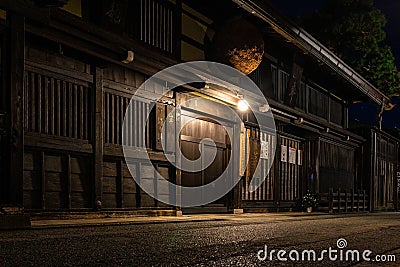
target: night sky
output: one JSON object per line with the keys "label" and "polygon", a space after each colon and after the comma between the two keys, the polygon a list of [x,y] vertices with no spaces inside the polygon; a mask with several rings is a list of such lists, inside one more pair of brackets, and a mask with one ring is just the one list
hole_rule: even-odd
{"label": "night sky", "polygon": [[[386,16],[387,22],[385,29],[387,36],[385,43],[391,46],[394,55],[396,59],[396,64],[399,70],[400,68],[400,1],[396,0],[375,0],[375,6],[382,11],[385,16]],[[274,6],[283,13],[289,16],[295,16],[304,13],[311,12],[320,8],[324,5],[325,0],[299,0],[295,1],[281,0],[270,0],[273,6]]]}

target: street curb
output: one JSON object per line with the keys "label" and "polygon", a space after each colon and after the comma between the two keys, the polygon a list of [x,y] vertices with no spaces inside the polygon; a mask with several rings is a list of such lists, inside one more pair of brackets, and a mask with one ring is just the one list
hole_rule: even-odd
{"label": "street curb", "polygon": [[152,219],[144,217],[139,217],[143,220],[134,220],[138,218],[131,217],[127,218],[115,218],[108,222],[104,219],[101,221],[91,221],[87,219],[78,219],[73,222],[68,222],[68,220],[63,220],[63,223],[58,220],[46,220],[47,223],[42,221],[40,225],[41,220],[31,220],[31,229],[44,229],[67,228],[113,226],[126,225],[162,224],[186,223],[195,222],[205,222],[228,221],[234,221],[241,218],[245,223],[246,217],[251,218],[261,218],[265,217],[265,223],[276,222],[310,220],[344,218],[353,217],[373,216],[377,213],[356,213],[338,214],[316,213],[311,214],[303,213],[285,213],[275,214],[271,213],[269,214],[244,214],[227,216],[213,215],[209,215],[209,218],[187,218],[177,217],[182,219],[168,218],[161,216],[160,219]]}
{"label": "street curb", "polygon": [[115,222],[117,221],[109,222],[103,222],[85,223],[57,224],[35,225],[35,223],[32,223],[31,229],[48,229],[67,228],[71,228],[94,227],[114,226],[127,225],[133,225],[156,224],[167,224],[180,223],[197,222],[220,221],[227,221],[230,219],[218,218],[212,219],[199,219],[177,220],[168,220],[146,221],[123,221]]}

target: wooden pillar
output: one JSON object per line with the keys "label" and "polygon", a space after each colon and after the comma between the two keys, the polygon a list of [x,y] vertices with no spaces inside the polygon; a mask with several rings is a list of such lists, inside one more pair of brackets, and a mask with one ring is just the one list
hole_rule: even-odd
{"label": "wooden pillar", "polygon": [[11,12],[7,12],[7,18],[9,27],[8,54],[8,70],[6,76],[8,83],[6,88],[9,107],[7,109],[9,113],[9,147],[8,154],[9,164],[7,164],[9,168],[9,179],[8,202],[11,204],[18,204],[23,205],[23,179],[24,139],[23,118],[24,111],[24,107],[23,103],[24,99],[23,93],[24,89],[24,71],[25,49],[25,18],[18,14]]}
{"label": "wooden pillar", "polygon": [[[244,127],[241,121],[237,121],[234,125],[233,132],[233,140],[231,140],[231,153],[232,167],[229,171],[229,177],[232,177],[230,182],[233,184],[235,179],[239,179],[240,173],[240,162],[241,158],[240,155],[242,148],[240,147],[241,143],[240,136],[242,131],[245,131]],[[235,214],[240,214],[244,212],[241,205],[241,192],[240,192],[242,180],[238,180],[240,181],[232,188],[231,192],[227,194],[227,206],[229,211]],[[227,163],[229,162],[229,158],[227,157]]]}
{"label": "wooden pillar", "polygon": [[273,164],[275,164],[274,169],[274,205],[277,210],[278,210],[281,192],[281,165],[282,167],[281,158],[281,136],[278,132],[276,135],[276,154],[275,159]]}
{"label": "wooden pillar", "polygon": [[72,177],[71,164],[71,156],[72,155],[68,154],[66,156],[66,166],[67,184],[67,208],[70,209],[72,208],[72,192],[71,181]]}
{"label": "wooden pillar", "polygon": [[93,68],[94,76],[94,97],[93,101],[94,119],[93,148],[94,158],[93,162],[94,184],[94,207],[98,207],[98,203],[101,203],[102,189],[103,165],[104,131],[104,124],[103,120],[104,116],[103,91],[103,70],[97,67]]}
{"label": "wooden pillar", "polygon": [[375,189],[376,191],[375,184],[375,180],[377,164],[376,158],[377,148],[376,132],[372,130],[370,136],[371,140],[370,145],[371,143],[370,152],[370,178],[370,187],[369,202],[370,206],[369,208],[370,212],[374,212],[375,202]]}
{"label": "wooden pillar", "polygon": [[[333,188],[329,188],[328,201],[329,205],[328,203],[328,211],[329,213],[333,213]],[[354,194],[353,195],[354,197]]]}
{"label": "wooden pillar", "polygon": [[320,188],[320,177],[319,166],[320,162],[319,157],[320,159],[321,141],[319,137],[315,142],[315,166],[314,164],[315,172],[315,178],[314,176],[315,182],[314,180],[315,188],[314,187],[315,192],[313,193],[317,194],[320,193],[319,186]]}
{"label": "wooden pillar", "polygon": [[[308,169],[305,171],[306,175],[304,180],[306,187],[304,187],[305,191],[310,190],[314,193],[319,194],[319,160],[320,140],[318,135],[311,135],[306,142],[307,144],[305,153],[305,157],[304,166]],[[321,193],[327,193],[326,191]],[[310,177],[313,176],[313,178]]]}
{"label": "wooden pillar", "polygon": [[400,210],[400,198],[399,200],[400,192],[400,171],[399,152],[399,143],[396,142],[396,146],[395,151],[396,155],[395,172],[396,173],[395,186],[394,191],[395,189],[395,210],[398,211]]}
{"label": "wooden pillar", "polygon": [[[178,93],[174,93],[175,95],[175,101],[176,105],[175,112],[175,131],[176,133],[180,131],[181,123],[181,110],[180,106],[181,102],[180,96],[182,96]],[[175,191],[176,202],[177,204],[175,208],[176,212],[177,217],[178,216],[182,215],[182,208],[180,204],[181,202],[181,192],[178,188],[176,193]],[[175,182],[177,186],[182,184],[181,177],[181,170],[178,168],[176,168],[176,178]],[[175,145],[175,151],[176,151],[181,148],[180,147],[180,138],[176,138]],[[177,156],[176,155],[175,160],[178,166],[180,166],[180,163],[181,159]]]}

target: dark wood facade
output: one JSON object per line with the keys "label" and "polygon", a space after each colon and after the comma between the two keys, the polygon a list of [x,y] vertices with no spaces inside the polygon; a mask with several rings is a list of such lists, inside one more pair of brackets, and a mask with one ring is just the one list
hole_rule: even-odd
{"label": "dark wood facade", "polygon": [[[350,68],[331,54],[323,55],[328,63],[305,51],[299,40],[291,39],[265,18],[252,16],[247,9],[238,8],[235,1],[221,1],[217,10],[210,5],[201,5],[193,1],[122,0],[118,1],[70,1],[64,9],[33,6],[27,7],[20,1],[0,2],[2,18],[0,22],[1,56],[0,150],[1,190],[1,202],[19,204],[32,211],[91,210],[99,209],[175,210],[146,194],[132,178],[124,160],[122,149],[122,122],[126,116],[133,127],[129,130],[146,128],[145,144],[142,136],[133,134],[127,144],[141,151],[147,151],[157,172],[139,157],[134,159],[136,177],[140,177],[140,183],[156,183],[160,177],[182,185],[204,184],[224,169],[231,145],[218,125],[207,119],[198,121],[196,125],[182,132],[180,143],[191,156],[195,156],[194,146],[207,135],[218,143],[218,160],[209,170],[194,177],[175,169],[165,158],[162,149],[160,128],[175,105],[192,93],[186,90],[167,95],[157,104],[150,121],[146,124],[145,115],[151,104],[150,99],[135,100],[133,114],[126,114],[126,109],[133,94],[146,79],[159,70],[182,61],[205,60],[208,45],[206,36],[231,17],[241,16],[261,29],[266,45],[262,63],[250,76],[267,97],[276,121],[277,137],[272,136],[258,127],[250,114],[243,114],[242,145],[243,153],[250,156],[250,162],[243,172],[243,180],[225,198],[216,202],[227,210],[243,208],[248,211],[291,210],[308,188],[316,193],[326,193],[330,190],[368,190],[376,206],[389,206],[392,199],[388,192],[394,188],[391,178],[397,167],[389,154],[392,148],[398,150],[398,145],[387,144],[389,150],[381,149],[374,163],[374,172],[380,172],[379,158],[385,160],[385,177],[368,184],[359,169],[366,159],[364,138],[348,129],[347,107],[350,101],[382,97],[376,89],[368,87],[371,93],[362,92],[354,83],[367,82],[359,77],[354,78]],[[247,191],[251,177],[262,177],[267,173],[254,173],[252,158],[257,157],[262,142],[273,144],[277,148],[275,158],[261,158],[263,166],[274,159],[273,166],[262,186],[252,193]],[[301,67],[303,73],[295,101],[288,101],[289,88],[293,80],[292,76]],[[175,123],[183,123],[190,112],[184,110],[174,114]],[[383,195],[369,190],[382,181],[388,188]],[[123,63],[128,51],[134,51],[133,63]],[[337,69],[330,67],[330,60],[337,60]],[[288,22],[283,19],[277,22],[286,27]],[[175,145],[175,140],[167,140],[166,145]],[[214,97],[212,93],[202,92],[208,97]],[[169,194],[161,191],[155,194]],[[273,12],[266,8],[263,12]]]}
{"label": "dark wood facade", "polygon": [[364,145],[363,153],[364,153],[363,161],[360,166],[359,172],[361,173],[363,178],[360,182],[364,184],[370,199],[369,211],[382,211],[399,210],[399,191],[398,189],[399,183],[397,174],[399,169],[399,139],[392,134],[376,128],[367,128],[356,129],[366,137],[367,141]]}

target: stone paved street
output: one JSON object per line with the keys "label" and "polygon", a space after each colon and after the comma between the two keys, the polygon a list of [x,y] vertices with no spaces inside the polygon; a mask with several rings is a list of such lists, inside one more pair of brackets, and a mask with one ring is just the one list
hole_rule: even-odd
{"label": "stone paved street", "polygon": [[[198,221],[163,221],[138,224],[53,228],[0,232],[0,266],[7,266],[89,266],[135,266],[170,265],[193,266],[316,266],[385,266],[400,266],[400,213],[389,213],[350,215],[312,215],[297,214],[232,215],[204,216]],[[389,263],[342,261],[330,261],[327,254],[322,262],[304,261],[296,262],[292,261],[284,262],[278,261],[275,253],[273,262],[268,260],[260,261],[256,254],[266,246],[270,252],[272,249],[290,251],[316,250],[318,258],[322,250],[331,248],[336,250],[338,238],[344,238],[348,244],[342,251],[358,249],[361,253],[365,250],[372,250],[371,261],[377,254],[395,255],[398,261]]]}

